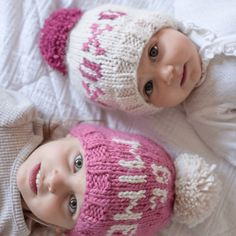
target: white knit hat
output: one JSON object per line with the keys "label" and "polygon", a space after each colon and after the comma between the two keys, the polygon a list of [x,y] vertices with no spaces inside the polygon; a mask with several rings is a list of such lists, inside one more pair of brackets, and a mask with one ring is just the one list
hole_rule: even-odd
{"label": "white knit hat", "polygon": [[168,27],[177,28],[177,23],[168,16],[155,12],[125,8],[120,6],[108,5],[104,5],[84,13],[77,9],[62,9],[52,14],[46,21],[44,27],[41,32],[40,49],[43,56],[50,66],[64,73],[68,71],[71,82],[79,91],[92,101],[105,107],[121,110],[136,114],[146,114],[155,112],[158,108],[145,102],[138,90],[136,74],[139,61],[144,47],[153,34],[162,28]]}

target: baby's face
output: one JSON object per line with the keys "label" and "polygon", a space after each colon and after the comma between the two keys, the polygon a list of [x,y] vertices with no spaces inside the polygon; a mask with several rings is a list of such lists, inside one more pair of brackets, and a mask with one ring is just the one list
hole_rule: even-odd
{"label": "baby's face", "polygon": [[154,35],[153,35],[144,48],[137,71],[138,85],[139,92],[147,102],[159,107],[172,107],[178,105],[186,99],[199,81],[201,76],[201,61],[196,47],[189,38],[177,30],[169,28],[166,28],[159,31]]}
{"label": "baby's face", "polygon": [[66,229],[71,229],[76,222],[82,202],[84,197],[86,181],[85,178],[86,173],[85,160],[83,157],[83,149],[78,139],[73,137],[67,137],[62,139],[44,144],[34,151],[20,167],[17,174],[17,184],[19,189],[26,204],[33,214],[41,220],[48,224],[51,224]]}

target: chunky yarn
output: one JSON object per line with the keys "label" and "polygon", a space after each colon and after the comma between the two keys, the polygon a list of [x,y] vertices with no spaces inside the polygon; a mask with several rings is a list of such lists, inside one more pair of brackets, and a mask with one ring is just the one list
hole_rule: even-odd
{"label": "chunky yarn", "polygon": [[176,197],[174,207],[174,219],[180,223],[186,224],[189,227],[193,227],[202,222],[209,216],[215,208],[218,202],[221,189],[221,184],[214,172],[215,167],[217,166],[208,164],[203,158],[197,155],[185,154],[180,155],[175,162],[176,173],[175,190]]}
{"label": "chunky yarn", "polygon": [[82,15],[82,11],[79,9],[61,9],[51,14],[49,18],[45,22],[44,26],[41,30],[40,41],[40,50],[43,57],[48,64],[53,68],[59,71],[65,75],[67,71],[65,63],[64,64],[67,48],[67,42],[69,34],[71,30],[78,21]]}

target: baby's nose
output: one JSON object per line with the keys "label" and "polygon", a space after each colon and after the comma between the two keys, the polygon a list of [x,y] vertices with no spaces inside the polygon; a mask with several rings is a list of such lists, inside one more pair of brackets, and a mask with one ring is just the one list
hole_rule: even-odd
{"label": "baby's nose", "polygon": [[168,86],[172,84],[171,83],[174,77],[174,66],[172,65],[166,65],[161,68],[160,69],[160,79],[165,82]]}
{"label": "baby's nose", "polygon": [[57,169],[53,169],[48,177],[47,181],[47,185],[48,191],[55,194],[56,193],[62,192],[62,190],[66,188],[65,180],[62,175]]}

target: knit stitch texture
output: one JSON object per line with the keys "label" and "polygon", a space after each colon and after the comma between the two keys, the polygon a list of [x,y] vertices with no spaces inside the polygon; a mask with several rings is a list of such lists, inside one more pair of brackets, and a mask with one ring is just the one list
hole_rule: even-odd
{"label": "knit stitch texture", "polygon": [[68,234],[71,236],[80,235],[89,236],[96,235],[100,236],[109,235],[119,235],[123,234],[140,236],[147,235],[153,235],[168,223],[172,211],[174,199],[174,190],[175,172],[172,160],[162,147],[150,140],[141,136],[128,134],[92,125],[81,125],[72,129],[71,134],[79,139],[82,143],[85,154],[87,174],[86,175],[86,190],[85,197],[75,228]]}

